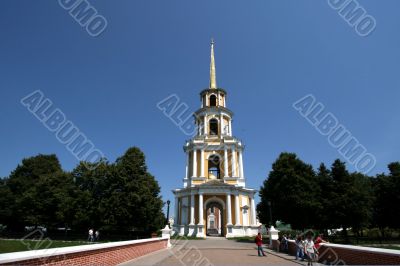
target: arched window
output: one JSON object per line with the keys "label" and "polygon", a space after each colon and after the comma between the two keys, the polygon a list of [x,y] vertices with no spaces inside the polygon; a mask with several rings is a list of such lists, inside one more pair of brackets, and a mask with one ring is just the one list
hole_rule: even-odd
{"label": "arched window", "polygon": [[218,156],[214,155],[213,155],[209,157],[208,164],[208,168],[209,178],[212,179],[220,179],[220,160]]}
{"label": "arched window", "polygon": [[219,135],[218,134],[218,120],[216,119],[211,119],[209,123],[210,127],[210,135],[215,136]]}
{"label": "arched window", "polygon": [[217,97],[215,95],[211,95],[210,98],[210,106],[217,106]]}

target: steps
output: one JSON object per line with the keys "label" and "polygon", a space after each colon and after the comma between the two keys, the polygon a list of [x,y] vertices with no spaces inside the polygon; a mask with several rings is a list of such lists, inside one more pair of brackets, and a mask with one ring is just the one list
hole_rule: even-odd
{"label": "steps", "polygon": [[218,231],[217,229],[211,229],[207,230],[207,235],[213,237],[217,237],[221,236]]}

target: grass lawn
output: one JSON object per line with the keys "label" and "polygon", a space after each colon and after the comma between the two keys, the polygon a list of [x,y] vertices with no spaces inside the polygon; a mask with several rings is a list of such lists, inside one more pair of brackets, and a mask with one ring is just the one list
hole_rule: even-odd
{"label": "grass lawn", "polygon": [[89,243],[85,241],[57,241],[45,240],[41,241],[29,240],[16,240],[0,239],[0,253],[4,253],[34,250],[50,248],[65,247],[72,246],[85,245]]}

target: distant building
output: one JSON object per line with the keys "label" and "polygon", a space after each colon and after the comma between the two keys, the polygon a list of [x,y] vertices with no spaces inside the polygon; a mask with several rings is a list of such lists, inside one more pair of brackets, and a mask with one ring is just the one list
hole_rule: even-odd
{"label": "distant building", "polygon": [[183,188],[174,190],[175,200],[175,219],[174,230],[175,234],[204,238],[208,235],[217,235],[227,237],[253,236],[258,233],[259,227],[256,217],[256,208],[254,198],[256,193],[254,189],[246,188],[243,164],[243,153],[244,147],[243,142],[233,136],[232,124],[233,112],[227,108],[227,92],[223,89],[217,87],[214,52],[214,41],[211,45],[210,87],[200,92],[202,106],[195,114],[195,122],[198,128],[197,135],[187,142],[184,148],[187,157],[186,172]]}

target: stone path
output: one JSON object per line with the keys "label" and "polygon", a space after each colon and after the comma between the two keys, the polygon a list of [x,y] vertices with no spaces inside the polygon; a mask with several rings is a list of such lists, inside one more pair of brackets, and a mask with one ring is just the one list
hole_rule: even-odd
{"label": "stone path", "polygon": [[227,265],[231,266],[264,265],[306,265],[306,263],[302,263],[295,261],[293,257],[282,254],[278,254],[268,250],[268,257],[258,257],[255,244],[249,243],[242,243],[222,238],[210,238],[206,240],[172,241],[174,247],[169,250],[165,250],[150,254],[146,256],[130,262],[122,264],[122,266],[142,266],[165,265],[170,266],[174,265],[191,266],[218,266]]}

